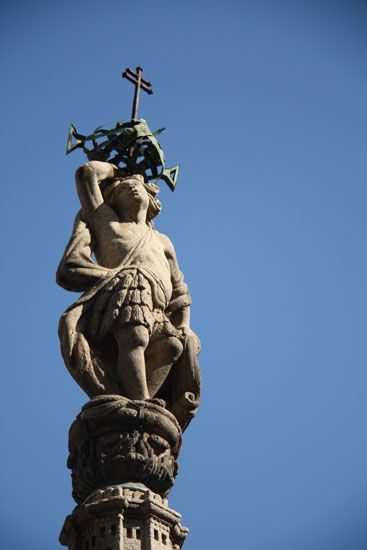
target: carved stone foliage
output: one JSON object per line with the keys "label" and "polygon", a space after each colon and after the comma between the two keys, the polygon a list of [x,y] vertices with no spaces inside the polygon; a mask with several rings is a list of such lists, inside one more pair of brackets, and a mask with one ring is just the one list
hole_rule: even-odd
{"label": "carved stone foliage", "polygon": [[181,430],[175,417],[162,406],[164,402],[156,400],[142,402],[129,400],[120,396],[100,396],[93,399],[85,405],[70,429],[69,436],[69,453],[68,466],[72,471],[73,496],[77,503],[81,503],[96,490],[109,485],[131,482],[140,482],[159,495],[166,495],[173,484],[177,473],[177,457],[181,443]]}

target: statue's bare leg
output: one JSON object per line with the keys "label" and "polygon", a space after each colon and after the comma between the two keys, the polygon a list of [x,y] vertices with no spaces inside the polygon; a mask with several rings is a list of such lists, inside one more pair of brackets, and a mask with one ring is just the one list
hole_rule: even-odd
{"label": "statue's bare leg", "polygon": [[117,329],[114,334],[119,350],[117,369],[117,374],[125,396],[130,399],[146,400],[150,398],[147,383],[146,374],[145,359],[144,354],[149,342],[149,333],[147,327],[140,325],[126,325],[121,328]]}

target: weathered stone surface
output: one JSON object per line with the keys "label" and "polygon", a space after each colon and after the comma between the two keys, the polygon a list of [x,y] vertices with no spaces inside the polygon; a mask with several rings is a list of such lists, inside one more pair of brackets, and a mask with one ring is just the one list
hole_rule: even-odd
{"label": "weathered stone surface", "polygon": [[165,496],[173,485],[177,471],[176,459],[181,445],[181,429],[175,417],[162,406],[163,402],[134,401],[118,396],[95,397],[83,407],[81,412],[70,428],[69,437],[69,453],[68,466],[72,471],[73,497],[79,504],[97,490],[109,485],[127,482],[141,482],[153,491]]}
{"label": "weathered stone surface", "polygon": [[161,205],[156,198],[159,189],[153,184],[145,184],[142,175],[128,175],[107,162],[91,161],[77,170],[76,181],[82,208],[76,218],[72,235],[58,269],[57,282],[68,290],[85,292],[61,317],[59,329],[62,354],[67,367],[74,378],[90,397],[105,394],[118,394],[130,399],[145,400],[156,397],[165,400],[167,409],[175,415],[182,429],[186,428],[196,411],[200,397],[200,373],[197,358],[200,348],[200,342],[189,326],[189,311],[191,300],[171,242],[166,236],[153,229],[151,219],[160,212]]}
{"label": "weathered stone surface", "polygon": [[72,514],[67,517],[60,535],[60,542],[71,550],[180,550],[189,531],[180,525],[180,515],[173,510],[168,508],[167,500],[152,492],[141,484],[111,485],[96,492],[80,505],[76,507]]}
{"label": "weathered stone surface", "polygon": [[65,522],[60,538],[61,543],[71,550],[136,550],[181,549],[188,531],[179,524],[180,515],[169,509],[165,498],[175,479],[182,434],[195,414],[200,400],[199,340],[190,327],[190,296],[177,262],[174,248],[169,239],[153,228],[152,220],[160,211],[161,205],[157,198],[158,186],[145,182],[143,176],[128,174],[110,163],[93,160],[76,170],[76,184],[82,208],[77,215],[71,237],[57,271],[57,282],[68,291],[84,292],[81,297],[65,311],[60,320],[59,331],[62,355],[69,372],[90,398],[70,428],[68,465],[72,472],[73,496],[78,505]]}

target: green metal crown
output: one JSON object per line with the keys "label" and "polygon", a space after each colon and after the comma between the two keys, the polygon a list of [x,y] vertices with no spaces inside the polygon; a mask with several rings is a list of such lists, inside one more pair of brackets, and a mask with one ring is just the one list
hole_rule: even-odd
{"label": "green metal crown", "polygon": [[166,169],[164,152],[155,137],[165,129],[164,127],[152,133],[144,119],[127,122],[117,122],[115,128],[107,129],[100,127],[96,128],[92,133],[86,136],[78,133],[75,127],[71,124],[68,137],[66,153],[68,154],[78,148],[82,148],[89,160],[96,160],[110,162],[117,166],[126,168],[128,173],[142,174],[147,181],[163,179],[173,192],[175,188],[179,171],[179,165]]}

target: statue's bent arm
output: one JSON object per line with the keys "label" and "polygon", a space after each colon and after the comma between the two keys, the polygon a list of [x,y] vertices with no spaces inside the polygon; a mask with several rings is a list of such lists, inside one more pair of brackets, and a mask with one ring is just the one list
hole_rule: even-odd
{"label": "statue's bent arm", "polygon": [[114,221],[118,221],[118,217],[115,211],[105,203],[100,187],[100,183],[109,178],[114,178],[116,167],[109,163],[97,161],[90,161],[77,169],[76,174],[76,184],[79,197],[84,213],[89,222],[93,225],[98,222],[105,221],[109,222]]}
{"label": "statue's bent arm", "polygon": [[91,258],[92,248],[92,237],[87,225],[83,219],[81,211],[76,216],[71,236],[57,270],[56,279],[58,284],[67,290],[72,291],[79,292],[88,290],[98,283],[100,279],[106,277],[109,271],[95,263]]}

